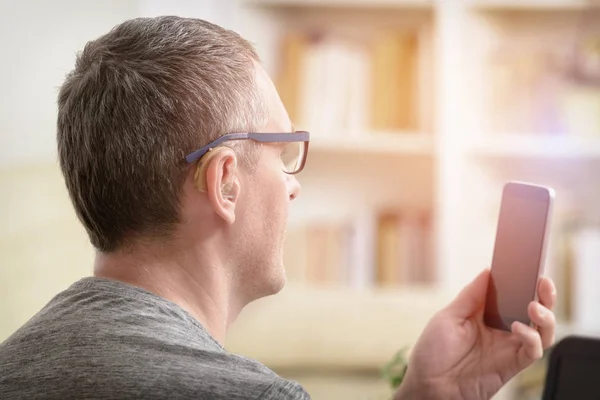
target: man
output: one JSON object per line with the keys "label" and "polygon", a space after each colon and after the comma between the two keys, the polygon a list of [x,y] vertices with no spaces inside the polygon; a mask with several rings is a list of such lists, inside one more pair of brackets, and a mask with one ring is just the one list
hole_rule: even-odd
{"label": "man", "polygon": [[[276,91],[252,47],[236,34],[202,20],[163,17],[126,21],[101,38],[88,43],[60,91],[58,102],[58,147],[60,163],[74,207],[97,251],[93,277],[86,277],[58,295],[0,346],[0,397],[13,399],[38,398],[306,399],[310,397],[297,382],[286,381],[259,363],[227,352],[222,346],[227,330],[244,306],[256,299],[278,293],[286,283],[282,260],[282,245],[289,206],[301,189],[294,175],[304,167],[309,133],[295,132]],[[538,330],[516,323],[512,333],[490,330],[482,324],[482,308],[489,274],[484,271],[432,319],[413,350],[406,379],[396,394],[396,399],[489,399],[502,385],[541,356],[554,339],[554,286],[549,279],[540,280],[538,302],[531,303],[529,313]]]}

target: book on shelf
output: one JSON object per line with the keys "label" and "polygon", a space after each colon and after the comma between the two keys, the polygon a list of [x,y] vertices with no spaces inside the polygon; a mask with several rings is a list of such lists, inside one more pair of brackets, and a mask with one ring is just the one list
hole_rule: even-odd
{"label": "book on shelf", "polygon": [[308,223],[300,227],[289,228],[286,234],[284,253],[284,262],[289,280],[310,284],[342,284],[353,288],[386,287],[433,283],[435,278],[432,239],[431,215],[429,211],[392,210],[377,212],[362,212],[352,218],[339,221]]}
{"label": "book on shelf", "polygon": [[567,238],[569,247],[569,258],[566,266],[567,290],[565,294],[568,300],[569,312],[569,321],[575,329],[590,333],[600,334],[600,313],[598,313],[598,305],[600,305],[600,292],[598,288],[600,281],[600,226],[582,226],[570,231]]}
{"label": "book on shelf", "polygon": [[420,37],[419,32],[381,30],[365,37],[356,37],[323,31],[293,31],[283,35],[279,49],[279,67],[275,81],[282,100],[291,118],[299,128],[315,131],[318,135],[339,136],[360,135],[371,131],[401,132],[414,132],[420,130],[423,118],[419,108],[420,100]]}
{"label": "book on shelf", "polygon": [[377,283],[382,286],[392,286],[410,283],[427,283],[433,280],[432,236],[431,223],[429,213],[392,211],[380,214],[378,218],[377,253],[376,271]]}
{"label": "book on shelf", "polygon": [[596,33],[575,38],[575,45],[569,41],[557,42],[553,40],[539,40],[533,43],[524,41],[520,43],[514,38],[507,38],[492,51],[486,67],[489,85],[487,89],[489,117],[492,131],[496,133],[514,132],[541,135],[567,135],[593,137],[600,137],[600,36]]}
{"label": "book on shelf", "polygon": [[557,320],[567,324],[577,331],[600,334],[600,314],[597,309],[600,304],[600,292],[598,288],[600,281],[600,224],[582,222],[588,220],[573,213],[557,213],[553,223],[549,242],[546,272],[553,280],[557,289],[557,303],[554,310]]}

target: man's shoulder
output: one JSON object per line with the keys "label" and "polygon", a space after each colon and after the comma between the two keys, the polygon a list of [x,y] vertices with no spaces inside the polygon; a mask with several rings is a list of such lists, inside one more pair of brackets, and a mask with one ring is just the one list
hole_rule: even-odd
{"label": "man's shoulder", "polygon": [[282,379],[279,380],[268,387],[266,391],[261,394],[257,399],[272,400],[279,399],[302,400],[310,400],[310,396],[304,389],[301,385],[296,382]]}
{"label": "man's shoulder", "polygon": [[227,352],[200,325],[167,304],[142,297],[132,300],[93,291],[69,290],[58,295],[42,310],[0,346],[0,398],[67,398],[73,395],[99,399],[106,398],[118,393],[120,398],[175,398],[256,399],[260,398],[307,399],[309,395],[296,383],[285,380],[257,361]]}
{"label": "man's shoulder", "polygon": [[269,400],[273,399],[306,400],[310,399],[309,395],[299,383],[283,378],[258,361],[227,353],[222,354],[219,361],[213,361],[205,365],[208,368],[201,368],[199,372],[202,379],[207,385],[200,383],[202,393],[208,394],[210,398],[221,399],[260,399]]}
{"label": "man's shoulder", "polygon": [[[232,394],[232,398],[237,398],[244,399],[248,398],[267,399],[281,399],[304,400],[310,399],[309,395],[299,383],[294,381],[285,379],[278,375],[266,366],[258,361],[243,356],[227,353],[227,359],[231,366],[225,369],[228,370],[226,379],[227,385],[234,389],[236,393]],[[244,397],[243,393],[248,390],[248,387],[252,387],[255,391],[252,396]],[[229,371],[236,371],[230,375]]]}

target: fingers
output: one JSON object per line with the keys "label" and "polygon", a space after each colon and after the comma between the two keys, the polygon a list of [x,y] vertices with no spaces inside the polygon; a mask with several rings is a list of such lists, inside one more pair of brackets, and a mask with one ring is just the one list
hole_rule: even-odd
{"label": "fingers", "polygon": [[484,269],[473,281],[463,288],[456,298],[452,301],[446,309],[453,317],[464,319],[471,317],[484,306],[489,279],[489,269]]}
{"label": "fingers", "polygon": [[543,277],[539,279],[538,288],[538,296],[540,303],[548,309],[551,310],[553,309],[556,303],[556,297],[557,297],[555,285],[551,279],[547,277]]}
{"label": "fingers", "polygon": [[521,352],[528,359],[524,360],[528,363],[532,362],[541,358],[543,354],[543,349],[540,334],[534,329],[519,322],[514,322],[511,327],[512,332],[522,344]]}
{"label": "fingers", "polygon": [[531,320],[538,328],[539,334],[541,338],[542,347],[545,349],[550,347],[554,342],[555,338],[556,322],[554,313],[538,302],[531,302],[528,307],[528,314]]}

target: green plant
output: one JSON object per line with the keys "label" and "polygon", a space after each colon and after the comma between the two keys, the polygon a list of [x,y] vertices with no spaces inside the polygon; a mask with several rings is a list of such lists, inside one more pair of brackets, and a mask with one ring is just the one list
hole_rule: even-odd
{"label": "green plant", "polygon": [[392,389],[398,388],[402,382],[406,374],[408,367],[408,355],[407,357],[408,348],[406,347],[395,353],[394,357],[383,367],[381,372],[384,379],[388,382]]}

